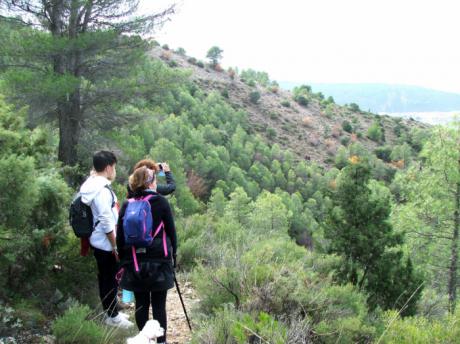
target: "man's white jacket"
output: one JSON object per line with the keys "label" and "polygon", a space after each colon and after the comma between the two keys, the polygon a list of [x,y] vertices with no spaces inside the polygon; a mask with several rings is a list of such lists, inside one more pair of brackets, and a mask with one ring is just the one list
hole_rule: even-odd
{"label": "man's white jacket", "polygon": [[112,183],[106,178],[102,176],[90,176],[81,186],[80,191],[82,198],[82,202],[90,206],[93,214],[93,223],[95,226],[94,230],[90,238],[90,243],[92,247],[111,252],[112,250],[112,246],[106,235],[107,234],[113,231],[116,236],[116,230],[115,230],[118,219],[118,211],[116,205],[116,195],[108,188],[106,186]]}

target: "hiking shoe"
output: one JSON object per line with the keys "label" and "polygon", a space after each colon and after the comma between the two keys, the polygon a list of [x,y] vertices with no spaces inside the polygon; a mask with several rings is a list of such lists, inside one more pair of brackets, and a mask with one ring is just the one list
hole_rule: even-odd
{"label": "hiking shoe", "polygon": [[[124,318],[128,320],[129,320],[129,317],[131,317],[127,314],[120,311],[119,310],[118,315],[120,315]],[[107,313],[104,313],[103,320],[105,320],[109,318],[110,318]],[[1,341],[0,343],[1,344]]]}
{"label": "hiking shoe", "polygon": [[118,314],[122,316],[124,318],[128,320],[129,320],[129,315],[125,313],[119,311]]}
{"label": "hiking shoe", "polygon": [[130,321],[120,314],[116,315],[118,316],[112,317],[107,317],[104,322],[107,325],[119,328],[127,329],[132,327],[134,324]]}

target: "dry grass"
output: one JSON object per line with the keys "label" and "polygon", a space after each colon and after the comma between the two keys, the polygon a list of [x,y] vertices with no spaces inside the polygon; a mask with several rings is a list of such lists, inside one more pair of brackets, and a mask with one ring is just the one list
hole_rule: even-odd
{"label": "dry grass", "polygon": [[213,69],[217,72],[219,72],[219,73],[224,71],[224,70],[220,64],[216,64]]}
{"label": "dry grass", "polygon": [[331,136],[335,138],[339,138],[342,134],[342,128],[340,124],[335,124],[332,129],[331,134]]}
{"label": "dry grass", "polygon": [[391,162],[391,166],[393,166],[395,168],[400,169],[404,169],[405,165],[405,160],[403,159],[395,161],[393,161]]}
{"label": "dry grass", "polygon": [[315,147],[319,146],[321,142],[318,134],[313,134],[308,138],[308,142],[311,146]]}
{"label": "dry grass", "polygon": [[172,56],[173,53],[169,50],[163,50],[160,55],[161,59],[168,61],[171,60]]}
{"label": "dry grass", "polygon": [[234,80],[236,73],[234,69],[233,68],[229,68],[228,70],[228,74],[231,79]]}
{"label": "dry grass", "polygon": [[305,127],[312,128],[314,123],[314,121],[310,116],[306,116],[304,117],[303,117],[302,121],[302,125]]}
{"label": "dry grass", "polygon": [[333,139],[326,139],[324,143],[325,143],[326,147],[326,152],[327,150],[328,155],[333,156],[336,154],[337,150],[337,146],[338,146],[337,142]]}
{"label": "dry grass", "polygon": [[356,133],[352,133],[350,136],[350,142],[353,143],[357,142],[359,139]]}

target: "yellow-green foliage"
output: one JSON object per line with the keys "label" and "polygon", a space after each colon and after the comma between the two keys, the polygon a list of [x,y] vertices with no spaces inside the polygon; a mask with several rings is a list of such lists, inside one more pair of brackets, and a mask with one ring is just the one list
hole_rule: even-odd
{"label": "yellow-green foliage", "polygon": [[343,319],[339,319],[333,323],[321,322],[315,329],[320,342],[326,344],[341,343],[345,344],[364,343],[370,343],[375,333],[375,329],[371,326],[363,324],[361,320],[357,318],[347,318]]}
{"label": "yellow-green foliage", "polygon": [[448,344],[459,343],[460,339],[460,312],[458,309],[455,314],[432,320],[424,317],[410,317],[401,319],[395,311],[385,313],[385,320],[387,324],[386,330],[377,343],[394,344],[423,344],[427,343],[434,344]]}
{"label": "yellow-green foliage", "polygon": [[[0,240],[0,286],[7,284],[10,288],[1,288],[0,297],[5,294],[13,292],[16,288],[27,293],[26,288],[31,288],[31,282],[36,281],[32,277],[34,273],[41,274],[45,268],[49,267],[51,257],[61,245],[65,237],[67,218],[66,209],[62,206],[68,203],[70,196],[69,188],[57,171],[58,165],[49,157],[49,153],[53,148],[50,137],[45,130],[38,128],[31,130],[25,126],[25,111],[14,111],[12,106],[7,105],[0,94],[0,142],[2,146],[0,153],[0,188],[2,195],[0,199],[0,236],[4,240]],[[27,277],[28,282],[25,286],[23,282]]]}
{"label": "yellow-green foliage", "polygon": [[276,320],[270,315],[263,312],[251,314],[245,314],[236,310],[231,307],[225,307],[218,312],[215,317],[202,324],[199,330],[193,334],[192,344],[235,344],[258,343],[264,343],[283,344],[287,343],[288,334],[288,330],[284,324]]}
{"label": "yellow-green foliage", "polygon": [[106,338],[106,330],[96,322],[90,319],[91,315],[91,312],[88,306],[73,306],[61,317],[55,320],[52,325],[52,330],[58,344],[71,344],[69,343],[82,344],[107,343]]}
{"label": "yellow-green foliage", "polygon": [[352,285],[333,285],[329,273],[333,267],[337,267],[340,262],[339,258],[310,253],[282,236],[276,236],[270,239],[263,239],[259,233],[244,252],[229,248],[220,251],[220,265],[213,267],[201,265],[194,271],[193,281],[201,300],[200,309],[205,314],[214,314],[214,318],[220,316],[220,312],[230,304],[239,311],[255,314],[262,312],[269,314],[276,319],[285,317],[304,318],[310,322],[321,341],[328,342],[339,336],[346,343],[372,339],[376,331],[367,319],[367,310],[365,296],[357,291]]}

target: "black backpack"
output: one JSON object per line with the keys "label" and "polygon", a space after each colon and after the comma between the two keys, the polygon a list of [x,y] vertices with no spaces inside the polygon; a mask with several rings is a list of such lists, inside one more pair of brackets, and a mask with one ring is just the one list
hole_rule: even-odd
{"label": "black backpack", "polygon": [[[90,206],[82,202],[82,197],[80,192],[77,193],[72,202],[69,209],[69,223],[73,230],[75,234],[78,238],[89,238],[98,223],[97,221],[93,226],[93,216],[92,211]],[[104,186],[109,189],[111,193],[112,197],[112,208],[114,205],[114,196],[111,187],[108,185]]]}

